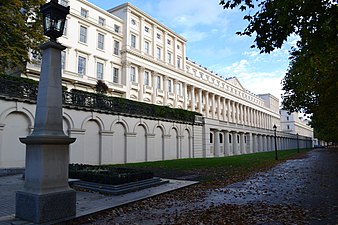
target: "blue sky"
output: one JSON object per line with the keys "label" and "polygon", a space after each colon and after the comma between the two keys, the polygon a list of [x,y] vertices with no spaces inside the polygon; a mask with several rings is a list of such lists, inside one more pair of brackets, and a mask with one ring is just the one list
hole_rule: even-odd
{"label": "blue sky", "polygon": [[[289,50],[291,46],[295,44],[296,38],[291,36],[282,49],[278,49],[269,54],[259,54],[259,50],[250,48],[253,43],[254,37],[239,36],[234,33],[241,31],[245,28],[247,23],[243,19],[243,13],[238,10],[225,10],[218,4],[219,0],[154,0],[130,0],[129,2],[174,31],[187,39],[187,46],[186,53],[189,58],[223,76],[226,77],[236,76],[245,88],[256,94],[270,93],[279,98],[282,92],[280,83],[286,72],[288,65]],[[109,9],[126,2],[119,0],[90,0],[88,1],[104,9]]]}

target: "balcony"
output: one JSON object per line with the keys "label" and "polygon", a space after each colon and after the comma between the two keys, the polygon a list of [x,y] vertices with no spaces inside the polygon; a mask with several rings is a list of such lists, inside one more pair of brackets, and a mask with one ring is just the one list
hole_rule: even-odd
{"label": "balcony", "polygon": [[163,90],[159,89],[156,89],[156,95],[159,96],[163,97],[164,95],[164,94]]}

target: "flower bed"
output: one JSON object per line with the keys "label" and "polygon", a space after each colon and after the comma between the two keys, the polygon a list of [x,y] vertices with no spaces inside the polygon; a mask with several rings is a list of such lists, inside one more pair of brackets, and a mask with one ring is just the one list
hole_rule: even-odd
{"label": "flower bed", "polygon": [[79,164],[69,164],[69,178],[79,179],[85,181],[105,184],[116,185],[121,184],[138,181],[152,178],[154,177],[153,173],[149,171],[139,170],[127,168],[123,168],[108,166],[98,166]]}

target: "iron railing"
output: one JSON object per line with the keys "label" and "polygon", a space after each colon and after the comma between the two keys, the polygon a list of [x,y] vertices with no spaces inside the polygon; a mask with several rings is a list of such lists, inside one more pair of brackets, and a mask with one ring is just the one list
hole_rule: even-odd
{"label": "iron railing", "polygon": [[[199,116],[199,113],[185,110],[139,102],[117,97],[112,97],[101,94],[91,93],[73,89],[71,92],[63,91],[63,101],[64,107],[71,108],[76,108],[86,110],[98,111],[103,113],[114,114],[121,114],[136,117],[142,117],[150,119],[160,119],[166,121],[177,121],[177,122],[193,124],[195,123],[195,116]],[[38,90],[37,84],[24,82],[26,81],[10,80],[0,76],[0,96],[13,98],[19,101],[29,101],[36,102]]]}

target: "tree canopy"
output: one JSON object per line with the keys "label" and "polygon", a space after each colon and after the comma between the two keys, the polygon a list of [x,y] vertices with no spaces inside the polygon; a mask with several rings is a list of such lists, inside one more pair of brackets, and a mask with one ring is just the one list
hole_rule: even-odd
{"label": "tree canopy", "polygon": [[[248,21],[248,26],[242,31],[236,33],[240,35],[255,35],[254,45],[250,47],[257,47],[261,53],[269,53],[277,48],[281,48],[289,36],[293,34],[299,36],[299,40],[296,47],[292,48],[290,52],[290,61],[288,70],[282,82],[283,88],[282,102],[283,108],[291,112],[297,111],[311,115],[311,124],[314,129],[316,137],[323,140],[328,141],[338,142],[338,76],[337,72],[338,44],[338,5],[336,0],[260,0],[221,0],[220,3],[224,9],[229,9],[238,8],[243,11],[247,12],[243,19]],[[250,11],[254,11],[253,15]]]}
{"label": "tree canopy", "polygon": [[40,5],[44,4],[46,0],[0,0],[0,71],[6,71],[16,69],[26,65],[27,62],[30,62],[29,51],[34,55],[39,55],[39,50],[38,46],[44,41],[44,37],[42,27],[41,16],[39,13],[40,9]]}

